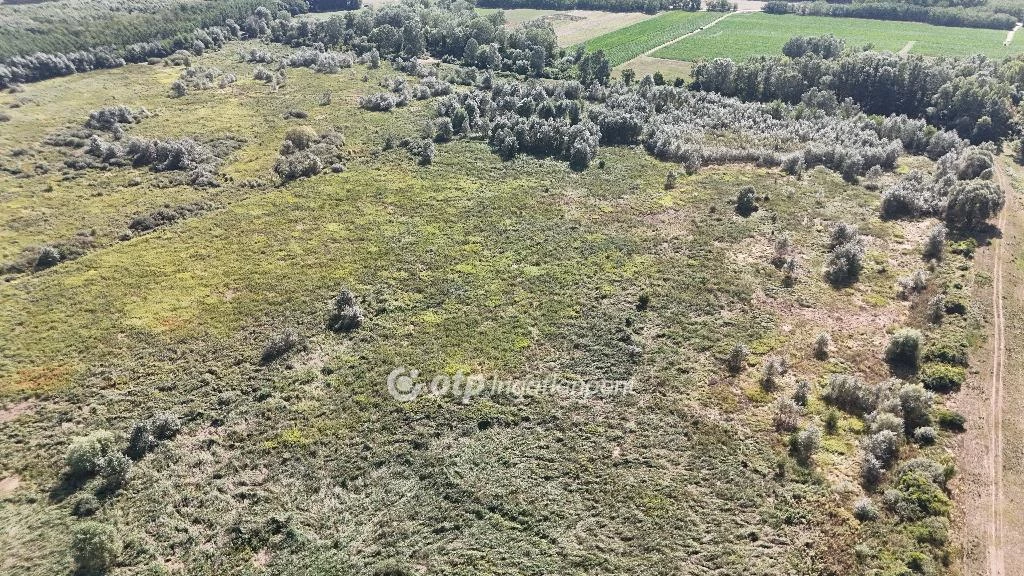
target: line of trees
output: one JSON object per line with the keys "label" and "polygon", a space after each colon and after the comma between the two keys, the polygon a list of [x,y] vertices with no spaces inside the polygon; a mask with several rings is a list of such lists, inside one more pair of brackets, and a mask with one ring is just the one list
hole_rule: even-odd
{"label": "line of trees", "polygon": [[888,2],[849,3],[809,2],[793,3],[777,0],[766,2],[761,11],[770,14],[790,14],[920,22],[941,26],[983,28],[1009,30],[1015,26],[1018,17],[980,7],[935,7],[904,3]]}
{"label": "line of trees", "polygon": [[680,6],[681,2],[670,0],[478,0],[477,5],[481,7],[510,9],[527,8],[553,10],[599,10],[613,12],[644,12],[650,14]]}
{"label": "line of trees", "polygon": [[761,57],[738,63],[728,59],[716,59],[700,63],[694,70],[694,88],[736,97],[749,101],[798,103],[812,89],[834,93],[838,100],[850,99],[868,113],[882,115],[901,114],[916,118],[926,118],[937,127],[952,130],[975,143],[998,140],[1011,132],[1014,110],[1012,98],[1022,87],[1024,64],[1016,60],[1001,63],[981,58],[958,60],[927,59],[917,56],[906,57],[889,53],[861,52],[848,53],[834,59],[823,59],[814,53],[795,58],[777,57]]}

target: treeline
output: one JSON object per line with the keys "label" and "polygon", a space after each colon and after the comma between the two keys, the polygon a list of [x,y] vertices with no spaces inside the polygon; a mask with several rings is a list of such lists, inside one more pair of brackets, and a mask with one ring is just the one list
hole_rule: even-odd
{"label": "treeline", "polygon": [[159,42],[166,45],[181,44],[181,37],[190,35],[194,30],[223,25],[229,20],[242,21],[260,6],[276,11],[283,10],[298,13],[308,9],[305,0],[290,0],[289,4],[276,0],[225,0],[216,2],[170,3],[167,7],[154,10],[130,10],[131,3],[121,11],[92,13],[86,8],[68,10],[68,14],[54,17],[52,11],[29,17],[33,24],[29,26],[19,26],[17,20],[6,22],[0,29],[0,59],[43,52],[52,54],[83,51],[104,46],[124,47],[131,44]]}
{"label": "treeline", "polygon": [[1018,17],[981,7],[966,8],[962,7],[937,7],[891,2],[876,2],[852,4],[836,4],[825,2],[795,3],[773,0],[768,2],[762,7],[762,11],[769,14],[789,14],[918,22],[941,26],[983,28],[1009,30],[1015,26]]}
{"label": "treeline", "polygon": [[810,90],[830,92],[839,100],[849,99],[868,113],[882,115],[901,114],[916,118],[926,118],[936,126],[957,132],[962,137],[976,143],[997,140],[1010,134],[1014,112],[1012,97],[1022,85],[1022,63],[1017,60],[1000,63],[981,58],[958,60],[928,59],[917,56],[905,57],[889,53],[861,52],[824,60],[815,53],[796,58],[776,57],[761,57],[738,63],[722,58],[700,63],[694,70],[694,88],[740,98],[747,101],[799,103]]}
{"label": "treeline", "polygon": [[650,14],[680,6],[680,2],[671,0],[478,0],[477,5],[481,7],[510,9],[527,8],[553,10],[597,10],[613,12],[644,12]]}

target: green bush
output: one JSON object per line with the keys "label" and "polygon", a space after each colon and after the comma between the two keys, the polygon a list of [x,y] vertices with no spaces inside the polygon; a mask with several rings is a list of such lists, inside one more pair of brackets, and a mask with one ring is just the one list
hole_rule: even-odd
{"label": "green bush", "polygon": [[944,409],[940,409],[936,414],[936,419],[941,428],[956,432],[963,432],[965,429],[966,418],[958,412]]}
{"label": "green bush", "polygon": [[750,186],[746,186],[739,191],[737,196],[735,210],[740,216],[747,217],[759,209],[756,200],[756,192],[754,188]]}
{"label": "green bush", "polygon": [[927,474],[915,470],[911,470],[900,475],[894,490],[886,490],[886,503],[901,519],[913,521],[920,520],[929,516],[944,516],[948,514],[951,507],[950,501],[941,488],[929,478]]}
{"label": "green bush", "polygon": [[795,433],[790,438],[790,451],[794,458],[803,466],[808,466],[811,462],[813,456],[820,446],[821,434],[817,427],[812,425]]}
{"label": "green bush", "polygon": [[80,572],[86,574],[101,574],[113,567],[122,550],[122,545],[113,527],[99,522],[87,521],[73,527],[71,535],[71,556]]}
{"label": "green bush", "polygon": [[904,328],[897,331],[890,339],[885,352],[885,360],[892,365],[905,367],[916,370],[919,362],[922,337],[920,331],[914,329]]}
{"label": "green bush", "polygon": [[930,390],[938,392],[951,392],[958,391],[966,380],[966,370],[962,367],[936,363],[928,363],[922,368],[921,375],[921,381],[924,387]]}
{"label": "green bush", "polygon": [[967,344],[962,341],[955,341],[948,338],[939,339],[941,340],[929,342],[924,351],[923,358],[926,362],[938,362],[958,366],[967,366],[969,362]]}
{"label": "green bush", "polygon": [[109,455],[115,453],[115,436],[111,431],[100,430],[81,437],[77,437],[73,439],[66,453],[65,460],[70,476],[80,479],[88,478],[97,473],[104,459]]}

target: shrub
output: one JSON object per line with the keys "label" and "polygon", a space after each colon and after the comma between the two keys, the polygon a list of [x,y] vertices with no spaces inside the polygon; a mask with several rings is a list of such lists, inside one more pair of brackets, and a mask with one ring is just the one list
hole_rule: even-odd
{"label": "shrub", "polygon": [[924,387],[932,391],[944,393],[958,391],[966,380],[966,373],[963,367],[949,365],[938,363],[930,363],[923,366],[921,373],[921,381]]}
{"label": "shrub", "polygon": [[928,446],[933,444],[937,441],[938,435],[936,429],[930,426],[923,426],[918,428],[914,432],[914,438],[917,443],[923,446]]}
{"label": "shrub", "polygon": [[834,434],[838,431],[839,417],[838,412],[834,409],[830,409],[825,413],[824,423],[826,434]]}
{"label": "shrub", "polygon": [[817,427],[812,425],[792,435],[790,439],[790,450],[793,456],[801,465],[806,466],[810,464],[814,454],[818,449],[820,445],[821,434]]}
{"label": "shrub", "polygon": [[923,255],[926,260],[934,259],[935,260],[942,260],[945,247],[947,232],[946,227],[940,223],[931,229],[931,230],[924,246]]}
{"label": "shrub", "polygon": [[75,564],[80,571],[86,574],[101,574],[113,567],[122,551],[122,545],[114,528],[106,524],[92,521],[86,521],[72,527],[70,551]]}
{"label": "shrub", "polygon": [[786,360],[779,356],[769,356],[765,358],[760,385],[766,391],[771,391],[777,388],[779,378],[785,374],[788,370],[788,366]]}
{"label": "shrub", "polygon": [[432,140],[424,140],[420,146],[419,155],[419,164],[424,165],[431,165],[436,153],[436,147]]}
{"label": "shrub", "polygon": [[930,298],[927,304],[926,316],[929,322],[933,324],[937,324],[941,322],[945,314],[945,298],[941,293]]}
{"label": "shrub", "polygon": [[902,464],[899,468],[899,475],[903,475],[911,472],[917,472],[922,474],[928,478],[937,485],[945,489],[947,480],[952,477],[953,471],[952,466],[947,467],[942,465],[935,461],[925,457],[916,457]]}
{"label": "shrub", "polygon": [[861,459],[860,473],[862,484],[867,488],[871,489],[878,485],[881,481],[884,475],[884,469],[879,461],[869,452],[866,450]]}
{"label": "shrub", "polygon": [[299,343],[299,338],[297,333],[293,330],[287,329],[273,337],[266,345],[261,355],[260,364],[268,364],[281,357],[296,347]]}
{"label": "shrub", "polygon": [[908,521],[920,520],[929,516],[944,516],[949,513],[951,505],[949,498],[944,494],[941,488],[937,485],[925,474],[916,470],[912,470],[901,475],[896,484],[895,489],[886,491],[886,504],[902,519]]}
{"label": "shrub", "polygon": [[98,474],[103,479],[104,489],[111,491],[117,490],[127,482],[132,468],[132,460],[126,455],[119,453],[111,453],[101,459],[98,464]]}
{"label": "shrub", "polygon": [[675,189],[677,184],[678,174],[675,170],[671,170],[667,173],[664,186],[665,190],[670,190]]}
{"label": "shrub", "polygon": [[844,286],[856,281],[863,267],[863,246],[857,242],[849,242],[841,245],[832,250],[826,264],[825,276],[830,283],[836,286]]}
{"label": "shrub", "polygon": [[950,228],[963,231],[972,231],[980,229],[987,221],[1002,209],[1005,201],[1002,190],[993,183],[985,181],[959,182],[954,188],[946,204],[945,213],[945,221]]}
{"label": "shrub", "polygon": [[792,399],[780,398],[776,400],[774,408],[773,423],[776,431],[783,432],[790,432],[795,431],[798,427],[801,409]]}
{"label": "shrub", "polygon": [[83,493],[76,500],[72,510],[72,514],[77,517],[82,518],[92,516],[101,509],[101,503],[92,493]]}
{"label": "shrub", "polygon": [[746,186],[739,191],[737,196],[735,210],[740,216],[747,217],[759,209],[756,200],[756,192],[754,188],[750,186]]}
{"label": "shrub", "polygon": [[348,332],[357,329],[362,325],[363,317],[361,310],[357,303],[353,294],[344,288],[335,299],[327,322],[327,326],[330,331],[337,332]]}
{"label": "shrub", "polygon": [[900,407],[907,429],[911,430],[930,424],[931,419],[929,414],[933,403],[933,395],[918,384],[905,384],[899,390],[898,394]]}
{"label": "shrub", "polygon": [[923,355],[923,360],[928,361],[939,362],[957,366],[967,367],[969,359],[966,341],[960,339],[956,336],[946,336],[930,342],[925,348]]}
{"label": "shrub", "polygon": [[154,436],[159,440],[168,440],[174,438],[179,432],[181,427],[181,423],[178,417],[170,412],[162,411],[155,414],[149,420],[151,429]]}
{"label": "shrub", "polygon": [[830,234],[829,245],[829,250],[834,250],[846,244],[857,242],[860,240],[860,234],[857,227],[847,223],[841,222],[832,229]]}
{"label": "shrub", "polygon": [[316,131],[310,126],[299,126],[289,128],[286,132],[284,138],[285,142],[293,146],[295,150],[306,150],[314,143],[319,140],[319,136]]}
{"label": "shrub", "polygon": [[885,360],[892,365],[905,367],[911,369],[916,370],[919,363],[922,337],[920,332],[914,329],[904,328],[897,331],[890,339],[884,354]]}
{"label": "shrub", "polygon": [[749,355],[749,350],[745,345],[737,343],[731,350],[727,358],[726,363],[727,368],[730,372],[735,374],[740,372],[745,367],[747,359]]}
{"label": "shrub", "polygon": [[794,401],[797,405],[805,407],[807,404],[811,386],[807,380],[800,380],[797,384],[796,390],[794,391],[793,398]]}
{"label": "shrub", "polygon": [[126,454],[133,459],[139,459],[152,450],[158,445],[158,441],[152,431],[149,420],[135,423],[131,432],[126,450]]}
{"label": "shrub", "polygon": [[966,418],[958,412],[944,409],[939,409],[936,414],[936,419],[941,428],[956,432],[963,432],[965,429]]}
{"label": "shrub", "polygon": [[827,332],[822,333],[816,338],[814,346],[814,357],[820,360],[828,359],[830,349],[832,344],[832,340],[830,336]]}
{"label": "shrub", "polygon": [[876,433],[885,430],[890,431],[898,435],[903,435],[905,426],[903,418],[891,413],[885,412],[874,414],[874,416],[871,420],[871,425],[870,429],[871,433]]}
{"label": "shrub", "polygon": [[883,468],[887,468],[893,464],[897,458],[899,453],[899,440],[900,436],[890,430],[882,430],[868,436],[864,443],[864,450],[869,453],[880,463]]}
{"label": "shrub", "polygon": [[828,384],[822,396],[826,402],[852,414],[858,415],[870,412],[875,409],[878,401],[873,391],[854,376],[839,374],[834,374],[829,377]]}
{"label": "shrub", "polygon": [[115,452],[115,436],[111,431],[100,430],[81,437],[77,437],[73,439],[66,453],[65,460],[70,475],[75,478],[87,478],[98,472],[102,462],[105,457]]}
{"label": "shrub", "polygon": [[869,498],[860,498],[854,505],[853,510],[853,514],[856,519],[863,522],[869,521],[877,519],[878,512],[873,503]]}

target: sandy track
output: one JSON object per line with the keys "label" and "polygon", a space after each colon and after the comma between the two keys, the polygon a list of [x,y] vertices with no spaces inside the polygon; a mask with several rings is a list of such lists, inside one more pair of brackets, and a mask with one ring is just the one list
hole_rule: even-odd
{"label": "sandy track", "polygon": [[[987,541],[988,572],[990,576],[1005,576],[1005,565],[1003,543],[1003,456],[1002,452],[1003,434],[1002,428],[1003,408],[1003,371],[1005,364],[1005,336],[1003,302],[1003,269],[1002,239],[995,239],[992,277],[993,291],[992,297],[993,307],[993,345],[992,374],[988,436],[990,511],[991,516]],[[1014,192],[1002,166],[997,163],[995,171],[996,181],[1003,190],[1007,199],[1006,206],[999,215],[998,228],[1005,233],[1010,201]]]}

